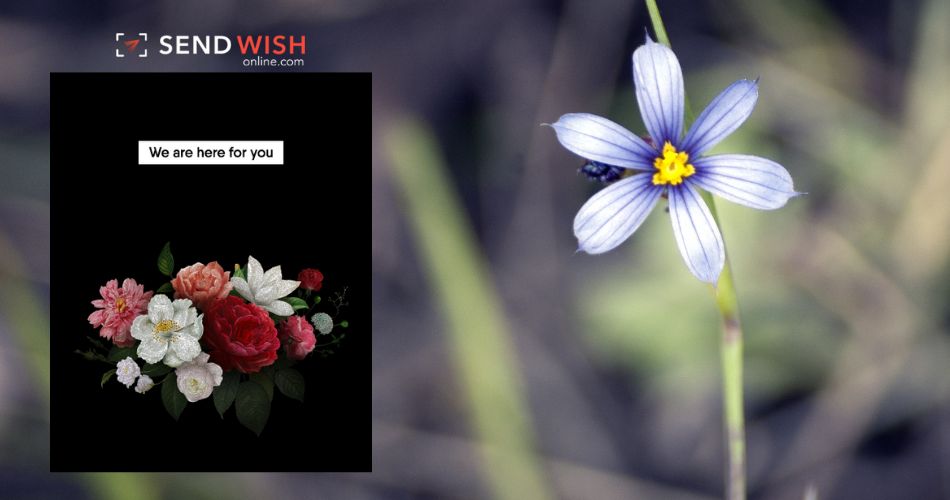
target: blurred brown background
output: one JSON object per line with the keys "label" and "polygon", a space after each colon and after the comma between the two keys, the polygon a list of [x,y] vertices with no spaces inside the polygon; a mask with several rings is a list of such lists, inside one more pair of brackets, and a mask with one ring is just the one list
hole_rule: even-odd
{"label": "blurred brown background", "polygon": [[[700,499],[721,497],[723,468],[716,314],[708,293],[684,268],[660,209],[625,245],[602,257],[576,254],[570,221],[584,200],[598,188],[575,173],[581,163],[538,124],[578,110],[605,115],[635,131],[642,131],[630,78],[630,57],[650,23],[641,2],[597,1],[240,1],[72,2],[43,0],[0,5],[0,364],[0,498],[633,498]],[[308,33],[307,71],[372,71],[374,75],[373,253],[374,289],[374,472],[370,474],[49,474],[49,336],[89,333],[49,331],[49,246],[74,244],[49,235],[48,71],[243,71],[235,57],[168,57],[127,64],[112,57],[114,31],[181,34]],[[715,150],[756,153],[782,162],[806,196],[771,214],[718,203],[734,268],[746,333],[746,375],[750,496],[754,498],[950,499],[950,307],[950,89],[950,3],[942,0],[669,1],[659,2],[695,110],[737,78],[761,76],[760,100],[749,122]],[[119,442],[103,427],[103,444],[132,456],[149,451]],[[361,165],[321,165],[316,144],[313,168],[366,168]],[[95,169],[94,161],[76,158],[76,168]],[[277,96],[258,105],[291,105]]]}

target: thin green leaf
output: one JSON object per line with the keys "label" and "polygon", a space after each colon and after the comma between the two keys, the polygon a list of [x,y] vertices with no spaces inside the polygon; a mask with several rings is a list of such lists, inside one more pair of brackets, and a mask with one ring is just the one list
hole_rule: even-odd
{"label": "thin green leaf", "polygon": [[174,268],[174,260],[170,248],[170,242],[167,242],[161,251],[157,262],[159,271],[163,274],[170,277],[172,276]]}
{"label": "thin green leaf", "polygon": [[99,339],[92,337],[88,337],[87,335],[86,339],[96,348],[104,351],[108,350],[108,346],[107,348]]}
{"label": "thin green leaf", "polygon": [[106,357],[99,353],[90,349],[86,351],[75,350],[74,353],[78,354],[88,361],[101,361],[110,364],[112,364]]}
{"label": "thin green leaf", "polygon": [[101,379],[101,387],[104,387],[104,384],[116,373],[116,369],[112,369],[103,374],[103,375]]}
{"label": "thin green leaf", "polygon": [[157,294],[170,294],[174,292],[174,289],[170,282],[166,282],[161,285],[156,291]]}

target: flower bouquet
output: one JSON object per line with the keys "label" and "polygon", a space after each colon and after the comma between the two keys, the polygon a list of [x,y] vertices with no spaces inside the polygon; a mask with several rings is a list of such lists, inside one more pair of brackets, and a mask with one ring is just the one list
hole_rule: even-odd
{"label": "flower bouquet", "polygon": [[[208,264],[198,263],[182,268],[175,274],[170,244],[166,244],[158,258],[159,272],[172,279],[152,293],[129,277],[120,286],[115,278],[100,288],[101,298],[91,302],[97,308],[87,319],[111,345],[89,336],[92,348],[76,352],[89,360],[105,362],[116,366],[102,375],[102,387],[114,376],[119,383],[142,394],[160,385],[161,398],[168,413],[177,421],[186,405],[210,398],[222,418],[233,404],[239,423],[259,435],[267,423],[275,388],[286,396],[303,402],[305,387],[304,376],[292,366],[314,353],[326,356],[343,340],[348,321],[335,321],[346,303],[346,288],[336,293],[325,303],[334,315],[320,309],[323,274],[315,269],[303,269],[296,280],[283,279],[280,265],[265,271],[256,259],[250,255],[245,268],[235,264],[233,272],[225,271],[216,261]],[[330,339],[318,347],[315,332]]]}

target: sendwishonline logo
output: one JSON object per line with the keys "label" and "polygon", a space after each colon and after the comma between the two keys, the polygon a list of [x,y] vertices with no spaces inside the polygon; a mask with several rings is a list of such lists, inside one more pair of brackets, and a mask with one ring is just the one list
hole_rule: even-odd
{"label": "sendwishonline logo", "polygon": [[[223,56],[237,51],[242,57],[242,65],[246,67],[265,66],[303,66],[307,48],[306,35],[237,35],[233,36],[217,35],[165,35],[157,37],[159,47],[156,52],[159,56]],[[141,32],[136,34],[115,33],[115,57],[120,58],[131,56],[142,58],[149,57],[148,46],[149,34]]]}

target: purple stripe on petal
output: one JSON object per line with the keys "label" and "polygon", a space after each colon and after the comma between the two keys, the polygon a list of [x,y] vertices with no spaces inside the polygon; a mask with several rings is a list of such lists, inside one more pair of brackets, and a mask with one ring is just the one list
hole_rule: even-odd
{"label": "purple stripe on petal", "polygon": [[688,132],[683,142],[681,149],[687,151],[691,157],[696,156],[716,145],[739,127],[751,114],[758,99],[757,82],[748,80],[740,80],[733,83],[712,100],[695,121]]}
{"label": "purple stripe on petal", "polygon": [[678,60],[672,50],[664,45],[653,42],[648,36],[646,42],[633,53],[633,75],[637,99],[645,125],[659,150],[666,140],[678,145],[683,127],[684,103],[684,92],[682,72]]}
{"label": "purple stripe on petal", "polygon": [[596,115],[581,113],[564,114],[553,126],[559,141],[564,147],[574,153],[587,159],[621,167],[639,170],[651,170],[656,151],[644,141],[620,125]]}
{"label": "purple stripe on petal", "polygon": [[669,189],[670,214],[675,238],[679,249],[690,272],[702,281],[715,284],[723,268],[725,259],[724,245],[718,228],[708,208],[696,190],[687,183]]}
{"label": "purple stripe on petal", "polygon": [[619,181],[598,192],[583,205],[574,220],[574,232],[579,244],[579,249],[590,254],[598,254],[606,252],[616,247],[636,231],[653,208],[662,192],[662,188],[652,184],[652,176],[648,174],[639,174]]}
{"label": "purple stripe on petal", "polygon": [[773,161],[752,155],[727,154],[698,158],[693,162],[697,173],[688,180],[694,184],[716,195],[733,202],[761,210],[772,210],[784,206],[789,199],[799,194],[794,190],[792,178],[785,168]]}

